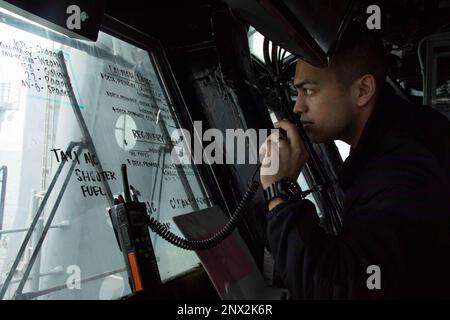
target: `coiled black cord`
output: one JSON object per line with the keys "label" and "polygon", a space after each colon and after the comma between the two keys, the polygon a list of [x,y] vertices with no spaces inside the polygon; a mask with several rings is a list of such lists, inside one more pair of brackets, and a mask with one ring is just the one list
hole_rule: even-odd
{"label": "coiled black cord", "polygon": [[[219,231],[210,238],[201,240],[190,240],[182,238],[174,234],[165,226],[152,217],[149,217],[148,224],[152,231],[156,233],[164,239],[177,247],[188,250],[203,250],[210,249],[216,246],[232,233],[237,223],[245,211],[258,190],[259,186],[259,182],[254,180],[249,183],[249,187],[227,224]],[[259,165],[257,169],[259,169]]]}

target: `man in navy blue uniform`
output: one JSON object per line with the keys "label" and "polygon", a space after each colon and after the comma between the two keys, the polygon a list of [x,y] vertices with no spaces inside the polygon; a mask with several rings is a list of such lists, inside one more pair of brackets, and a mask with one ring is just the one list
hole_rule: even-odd
{"label": "man in navy blue uniform", "polygon": [[[339,236],[328,235],[320,226],[314,205],[308,200],[287,201],[281,197],[274,197],[268,201],[267,230],[269,243],[279,275],[295,299],[327,299],[416,298],[450,297],[450,124],[446,117],[429,107],[411,105],[397,96],[385,82],[385,58],[381,42],[366,29],[350,26],[343,37],[336,54],[327,68],[317,68],[301,60],[297,61],[294,85],[298,93],[294,111],[300,115],[304,127],[313,143],[341,140],[351,145],[351,152],[340,171],[339,182],[344,192],[343,214],[344,226]],[[278,139],[273,135],[269,136],[263,147],[267,156],[278,145],[280,168],[277,174],[266,174],[261,170],[261,182],[264,189],[275,186],[288,178],[295,182],[309,157],[295,125],[283,119],[274,126],[286,130],[287,139]],[[374,271],[379,274],[374,287],[369,279]]]}

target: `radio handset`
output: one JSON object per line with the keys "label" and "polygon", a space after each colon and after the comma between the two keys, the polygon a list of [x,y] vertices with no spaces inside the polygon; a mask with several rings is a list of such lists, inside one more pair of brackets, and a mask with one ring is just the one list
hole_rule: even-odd
{"label": "radio handset", "polygon": [[281,140],[288,140],[287,136],[287,132],[283,129],[281,128],[277,129],[279,130],[279,136]]}

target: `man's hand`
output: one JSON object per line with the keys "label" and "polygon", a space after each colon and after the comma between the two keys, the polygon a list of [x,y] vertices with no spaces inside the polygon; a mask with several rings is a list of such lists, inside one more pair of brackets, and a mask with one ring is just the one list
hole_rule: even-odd
{"label": "man's hand", "polygon": [[[297,127],[292,123],[285,119],[284,119],[274,124],[275,128],[284,129],[288,139],[283,139],[278,132],[270,135],[261,146],[260,150],[260,154],[264,154],[263,164],[261,168],[261,183],[263,188],[265,189],[273,183],[287,177],[297,180],[302,169],[309,156],[300,135]],[[278,157],[279,163],[279,167],[277,172],[273,174],[272,170],[267,170],[270,161],[273,161],[274,157]],[[269,205],[270,210],[274,203],[278,204],[283,202],[275,199]]]}

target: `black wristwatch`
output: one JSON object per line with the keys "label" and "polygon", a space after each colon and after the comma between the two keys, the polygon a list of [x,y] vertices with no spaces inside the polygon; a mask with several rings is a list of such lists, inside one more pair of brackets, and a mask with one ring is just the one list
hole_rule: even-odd
{"label": "black wristwatch", "polygon": [[273,199],[279,197],[286,201],[297,201],[302,199],[302,192],[301,188],[298,183],[291,178],[284,178],[270,185],[268,188],[264,189],[264,196],[267,204]]}

